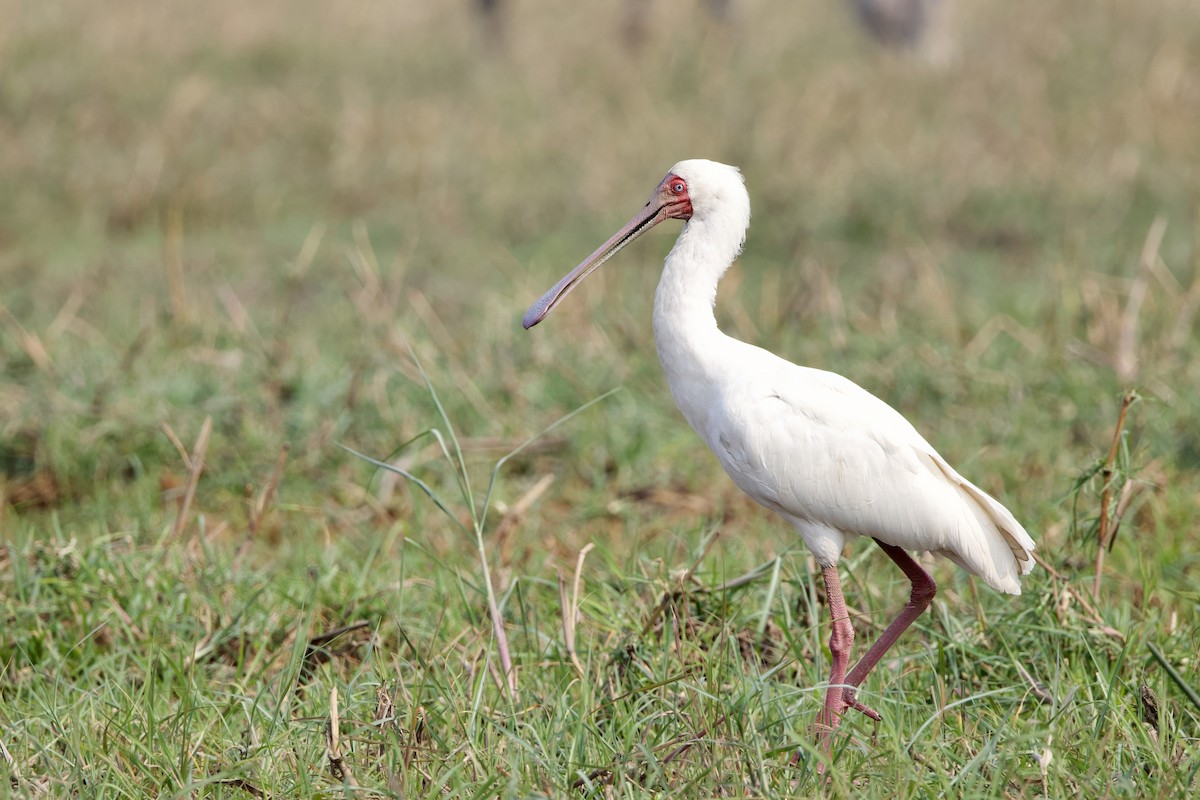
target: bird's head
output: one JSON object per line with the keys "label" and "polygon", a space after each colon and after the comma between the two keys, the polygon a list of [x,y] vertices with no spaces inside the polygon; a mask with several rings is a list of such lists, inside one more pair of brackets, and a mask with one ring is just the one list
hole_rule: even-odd
{"label": "bird's head", "polygon": [[740,227],[739,235],[743,236],[749,221],[749,199],[739,170],[734,167],[703,159],[678,161],[664,177],[642,209],[602,246],[570,272],[528,309],[523,320],[524,327],[528,329],[542,320],[582,280],[629,243],[662,221],[669,219],[680,219],[686,222],[704,223],[715,222],[734,228]]}
{"label": "bird's head", "polygon": [[665,189],[674,193],[679,183],[683,184],[682,195],[688,199],[688,215],[680,218],[706,221],[716,215],[749,223],[749,200],[740,171],[735,167],[704,159],[691,159],[678,162],[673,166],[657,191],[661,192]]}

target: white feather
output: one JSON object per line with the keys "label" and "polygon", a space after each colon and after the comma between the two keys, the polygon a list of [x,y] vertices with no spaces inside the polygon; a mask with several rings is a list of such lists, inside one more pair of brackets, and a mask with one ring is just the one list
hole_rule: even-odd
{"label": "white feather", "polygon": [[685,418],[706,442],[739,487],[759,503],[790,520],[823,567],[837,562],[848,536],[869,536],[901,548],[938,553],[977,575],[999,591],[1020,594],[1020,576],[1032,569],[1034,542],[1005,507],[957,473],[900,413],[851,381],[833,373],[799,366],[719,332],[712,311],[718,281],[739,253],[749,222],[749,199],[737,169],[713,162],[693,160],[678,163],[671,171],[687,181],[694,211],[667,259],[656,295],[654,321],[656,345],[673,395]]}

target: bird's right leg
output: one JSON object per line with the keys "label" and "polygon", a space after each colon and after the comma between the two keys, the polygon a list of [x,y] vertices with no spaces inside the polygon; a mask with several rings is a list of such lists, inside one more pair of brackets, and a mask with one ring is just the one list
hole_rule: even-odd
{"label": "bird's right leg", "polygon": [[879,713],[858,701],[855,696],[857,689],[870,671],[899,637],[930,605],[936,593],[936,585],[931,576],[904,550],[876,539],[877,543],[884,551],[901,569],[912,584],[909,602],[852,669],[844,681],[850,688],[845,689],[844,698],[846,705],[861,711],[876,721],[880,719]]}
{"label": "bird's right leg", "polygon": [[823,708],[817,719],[818,736],[825,751],[829,753],[831,734],[840,722],[846,706],[843,694],[846,683],[846,674],[854,633],[841,589],[837,563],[822,568],[828,603],[832,618],[832,627],[829,644],[831,654],[832,668]]}

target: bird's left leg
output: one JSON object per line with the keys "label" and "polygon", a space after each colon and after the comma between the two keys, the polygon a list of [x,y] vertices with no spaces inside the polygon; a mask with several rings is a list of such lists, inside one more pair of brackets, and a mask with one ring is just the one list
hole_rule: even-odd
{"label": "bird's left leg", "polygon": [[817,719],[818,736],[827,752],[830,745],[830,736],[839,723],[846,706],[842,693],[846,683],[846,672],[854,634],[840,585],[837,563],[823,568],[823,575],[832,622],[832,628],[829,643],[832,665],[824,706]]}
{"label": "bird's left leg", "polygon": [[[877,543],[884,551],[901,569],[909,579],[912,585],[909,602],[856,664],[845,678],[845,683],[850,687],[858,687],[884,654],[913,622],[929,607],[936,593],[936,585],[931,576],[903,549],[875,539]],[[845,704],[858,710],[877,721],[881,718],[877,712],[855,699],[855,688],[847,688],[844,693]]]}

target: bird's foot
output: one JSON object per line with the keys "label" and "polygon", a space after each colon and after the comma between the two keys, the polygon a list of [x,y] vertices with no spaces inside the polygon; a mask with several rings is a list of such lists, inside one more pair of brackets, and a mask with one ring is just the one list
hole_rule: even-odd
{"label": "bird's foot", "polygon": [[843,701],[848,708],[852,708],[861,712],[876,722],[880,722],[882,718],[880,714],[872,708],[857,700],[856,695],[856,691],[852,689],[845,689],[843,692]]}
{"label": "bird's foot", "polygon": [[[833,738],[847,707],[841,692],[835,693],[831,691],[827,696],[825,706],[817,715],[812,728],[820,756],[817,763],[817,771],[820,776],[825,773],[826,761],[832,758],[833,746]],[[793,754],[791,762],[795,767],[801,760],[801,754],[799,750]]]}

